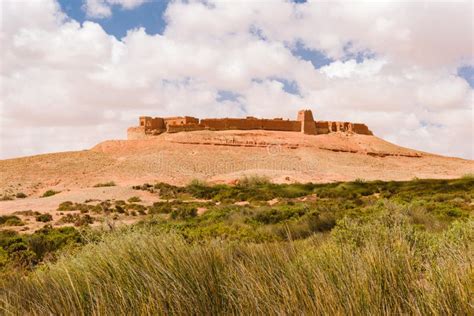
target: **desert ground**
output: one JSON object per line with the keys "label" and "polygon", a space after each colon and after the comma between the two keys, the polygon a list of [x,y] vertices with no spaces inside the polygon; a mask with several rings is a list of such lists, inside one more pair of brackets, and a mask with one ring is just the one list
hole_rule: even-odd
{"label": "desert ground", "polygon": [[[145,206],[160,200],[158,196],[145,191],[132,190],[132,186],[147,183],[165,182],[176,185],[187,185],[193,178],[212,183],[234,183],[244,176],[258,175],[264,176],[277,183],[353,181],[357,179],[366,180],[410,180],[414,178],[436,178],[440,179],[457,178],[474,172],[474,161],[440,156],[400,147],[373,136],[338,133],[314,136],[297,133],[261,131],[198,131],[192,132],[161,135],[142,140],[111,140],[102,142],[88,150],[47,154],[0,161],[0,196],[14,198],[10,200],[0,201],[0,216],[28,210],[51,213],[55,218],[59,216],[56,210],[60,202],[69,201],[82,204],[86,201],[125,200],[137,195]],[[94,187],[99,183],[113,182],[116,186],[106,187]],[[41,197],[49,189],[60,193],[47,197]],[[27,230],[37,229],[42,223],[33,223]],[[26,198],[15,198],[18,193],[24,193]]]}

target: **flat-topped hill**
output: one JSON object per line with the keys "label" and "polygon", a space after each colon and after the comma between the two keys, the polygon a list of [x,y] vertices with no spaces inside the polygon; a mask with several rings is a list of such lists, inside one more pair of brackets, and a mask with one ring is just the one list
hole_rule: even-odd
{"label": "flat-topped hill", "polygon": [[0,161],[0,194],[7,192],[14,193],[20,191],[33,196],[43,193],[46,189],[69,190],[91,187],[98,183],[113,181],[120,187],[159,181],[175,184],[185,184],[195,178],[213,182],[232,182],[246,175],[264,175],[276,182],[319,182],[346,181],[358,179],[373,180],[408,180],[414,178],[455,178],[474,172],[474,161],[440,156],[400,147],[373,136],[337,132],[323,135],[307,135],[300,133],[260,131],[200,131],[177,133],[165,133],[149,139],[137,140],[114,140],[102,142],[89,150],[41,155]]}

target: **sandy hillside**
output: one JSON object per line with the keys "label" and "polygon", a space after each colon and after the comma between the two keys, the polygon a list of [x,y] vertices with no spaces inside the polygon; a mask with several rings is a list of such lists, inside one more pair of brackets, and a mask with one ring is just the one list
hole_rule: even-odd
{"label": "sandy hillside", "polygon": [[[30,196],[23,203],[42,194],[48,188],[68,193],[70,199],[74,199],[74,193],[82,197],[96,191],[100,193],[101,188],[91,188],[98,183],[113,181],[121,188],[148,182],[162,181],[175,184],[185,184],[195,178],[213,182],[230,182],[243,176],[256,174],[265,175],[277,182],[324,182],[360,179],[407,180],[414,178],[456,178],[474,172],[474,161],[439,156],[399,147],[374,136],[342,134],[338,133],[316,136],[285,132],[255,131],[224,131],[220,132],[199,131],[186,133],[164,134],[145,140],[122,140],[106,141],[89,150],[41,155],[0,161],[0,195],[22,192]],[[0,210],[4,206],[6,202],[0,202]],[[85,187],[90,189],[83,194]]]}

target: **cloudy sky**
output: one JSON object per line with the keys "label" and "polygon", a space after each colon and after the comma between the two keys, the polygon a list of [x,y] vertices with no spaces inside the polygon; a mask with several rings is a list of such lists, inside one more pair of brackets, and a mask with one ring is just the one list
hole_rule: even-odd
{"label": "cloudy sky", "polygon": [[376,135],[400,145],[444,155],[473,158],[473,98],[474,76],[473,31],[473,3],[469,1],[295,1],[236,1],[90,0],[0,0],[0,159],[57,151],[86,149],[103,140],[126,138],[126,127],[136,124],[138,115],[191,115],[201,117],[243,116],[276,117],[295,117],[297,109],[311,108],[317,120],[346,120],[367,123]]}

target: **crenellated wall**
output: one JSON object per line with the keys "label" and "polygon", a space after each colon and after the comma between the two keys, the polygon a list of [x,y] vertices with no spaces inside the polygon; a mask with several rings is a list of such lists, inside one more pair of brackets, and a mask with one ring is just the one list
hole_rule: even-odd
{"label": "crenellated wall", "polygon": [[210,130],[216,131],[227,130],[265,130],[278,131],[299,132],[310,135],[325,134],[337,132],[353,133],[367,135],[373,135],[365,124],[358,123],[331,121],[314,121],[311,110],[302,110],[298,112],[297,120],[284,120],[280,118],[274,119],[259,119],[254,117],[240,118],[222,118],[200,119],[188,116],[170,117],[165,118],[144,116],[139,119],[139,127],[132,127],[128,129],[128,139],[138,139],[160,134],[164,132],[173,133],[187,131]]}

